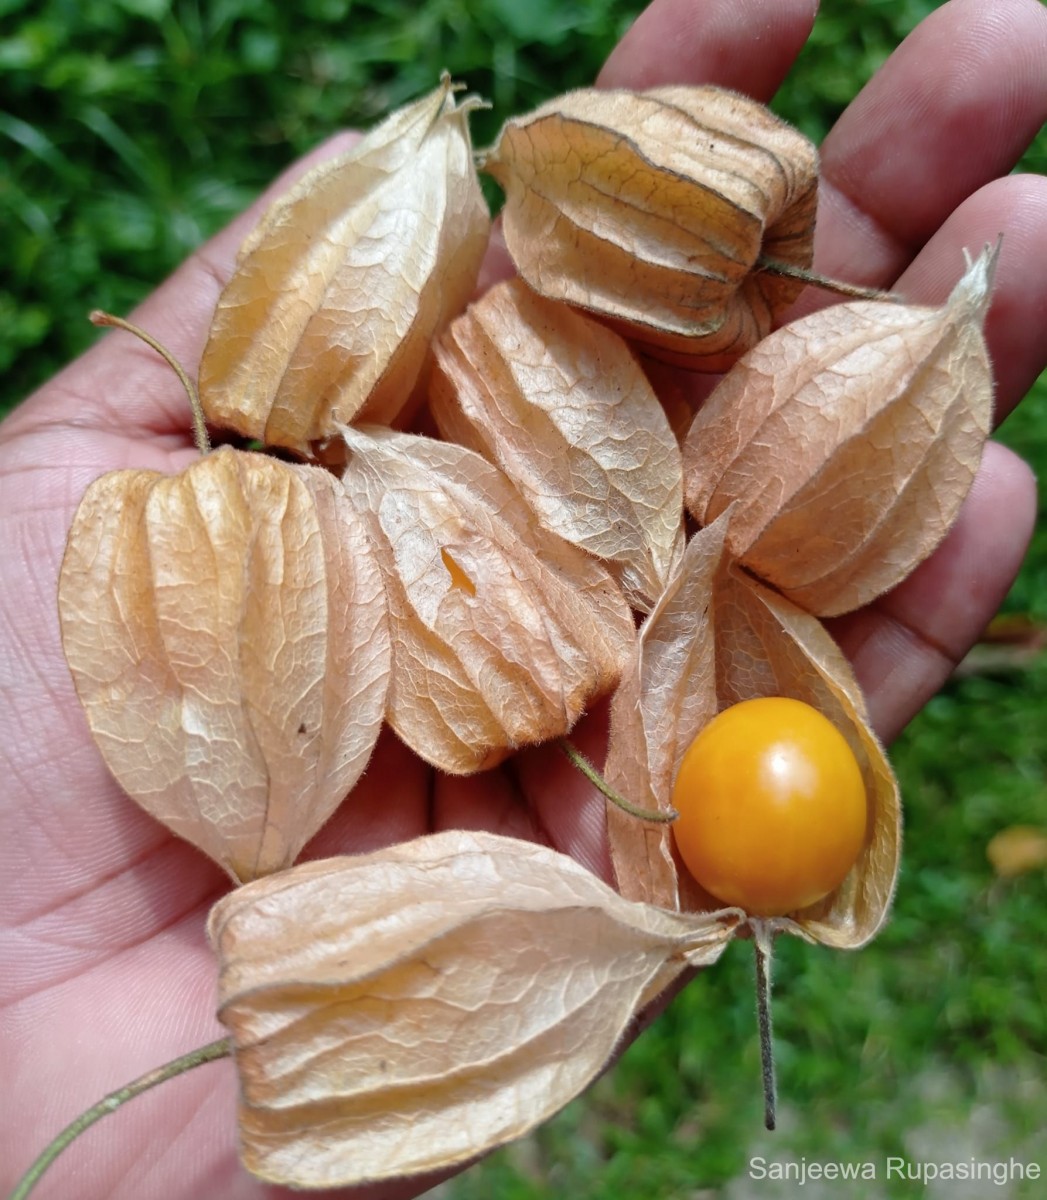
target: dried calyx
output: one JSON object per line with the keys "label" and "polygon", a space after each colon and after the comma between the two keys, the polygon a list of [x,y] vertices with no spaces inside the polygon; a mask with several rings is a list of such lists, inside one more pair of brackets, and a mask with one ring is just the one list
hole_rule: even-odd
{"label": "dried calyx", "polygon": [[746,355],[722,381],[695,418],[684,447],[686,507],[700,524],[708,524],[730,508],[727,542],[730,552],[748,569],[808,611],[827,617],[862,606],[900,581],[934,549],[952,525],[975,476],[992,420],[993,382],[983,327],[999,248],[988,248],[971,264],[943,307],[854,301],[827,308],[779,329]]}
{"label": "dried calyx", "polygon": [[369,855],[303,864],[292,871],[239,889],[217,904],[208,928],[219,959],[219,1016],[231,1033],[242,1082],[240,1129],[245,1164],[266,1181],[300,1187],[331,1187],[453,1167],[528,1131],[562,1107],[600,1073],[633,1018],[683,971],[716,961],[740,916],[735,910],[696,918],[626,901],[569,857],[544,847],[486,833],[452,831],[425,837]]}
{"label": "dried calyx", "polygon": [[602,560],[617,577],[634,608],[646,610],[664,587],[683,548],[681,459],[678,445],[656,394],[624,341],[604,325],[542,297],[517,279],[495,286],[458,318],[436,344],[436,364],[429,390],[430,409],[444,438],[470,446],[498,465],[511,478],[541,526]]}
{"label": "dried calyx", "polygon": [[111,472],[91,484],[74,517],[59,578],[58,605],[64,650],[91,732],[108,767],[128,794],[175,833],[194,843],[240,881],[286,868],[344,798],[363,772],[380,730],[390,681],[391,648],[385,596],[379,567],[359,517],[335,478],[322,469],[222,447],[172,477],[144,469]]}
{"label": "dried calyx", "polygon": [[[900,796],[851,670],[818,618],[863,604],[903,578],[945,535],[973,478],[991,417],[991,381],[982,329],[995,256],[983,254],[941,308],[874,302],[843,303],[768,335],[810,265],[818,172],[814,147],[757,103],[715,88],[570,93],[508,123],[483,165],[506,188],[505,238],[523,279],[500,285],[466,309],[490,227],[473,168],[466,114],[447,77],[433,93],[395,113],[348,154],[314,169],[262,217],[220,299],[199,375],[205,418],[305,458],[328,444],[337,472],[222,447],[176,476],[118,471],[91,485],[73,522],[58,591],[63,643],[92,734],[118,782],[143,806],[247,883],[217,904],[209,926],[220,964],[220,1005],[241,1074],[241,1131],[246,1165],[269,1182],[301,1187],[338,1186],[453,1166],[536,1126],[598,1074],[637,1012],[685,969],[713,962],[733,936],[753,934],[766,972],[771,937],[785,931],[839,949],[864,945],[886,919],[900,856]],[[869,805],[865,840],[844,879],[813,904],[766,919],[722,905],[683,870],[669,827],[640,817],[670,813],[673,784],[688,746],[718,711],[766,695],[802,699],[831,722],[853,753]],[[613,692],[605,793],[633,804],[606,814],[618,894],[554,850],[484,833],[443,833],[366,855],[293,866],[295,856],[359,778],[384,718],[419,757],[448,773],[478,772],[526,745],[562,738],[594,698]],[[743,355],[694,420],[681,454],[664,410],[623,336],[647,353],[719,371]],[[446,442],[392,430],[424,393]],[[700,530],[684,543],[683,498]]]}
{"label": "dried calyx", "polygon": [[391,115],[346,155],[321,163],[271,206],[241,248],[236,271],[220,297],[200,367],[200,394],[209,422],[303,454],[359,414],[369,421],[390,423],[407,403],[428,355],[431,339],[465,304],[474,289],[491,222],[473,164],[467,117],[480,101],[455,102],[455,86],[446,74],[437,90]]}
{"label": "dried calyx", "polygon": [[376,427],[342,428],[349,453],[341,484],[367,529],[383,572],[389,603],[394,659],[387,718],[400,737],[425,760],[451,773],[469,773],[500,762],[510,750],[565,735],[591,700],[612,690],[635,638],[632,618],[622,594],[607,571],[586,553],[539,526],[506,475],[473,451],[454,444]]}
{"label": "dried calyx", "polygon": [[663,87],[644,92],[584,89],[553,99],[528,115],[511,118],[481,164],[507,192],[502,225],[507,246],[520,275],[542,295],[583,308],[609,322],[651,354],[701,370],[721,371],[770,331],[774,318],[796,299],[804,284],[784,274],[757,270],[761,256],[793,268],[811,266],[817,193],[817,152],[806,138],[751,99],[718,87]]}

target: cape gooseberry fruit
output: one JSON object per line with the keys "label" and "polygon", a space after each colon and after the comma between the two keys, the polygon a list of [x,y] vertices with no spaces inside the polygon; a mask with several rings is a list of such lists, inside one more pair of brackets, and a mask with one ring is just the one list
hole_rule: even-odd
{"label": "cape gooseberry fruit", "polygon": [[714,897],[758,917],[782,916],[817,903],[838,887],[856,862],[865,840],[868,815],[866,789],[857,760],[843,735],[826,717],[805,702],[783,697],[766,697],[741,702],[723,710],[701,730],[685,754],[673,790],[672,803],[680,815],[673,828],[677,850],[694,879]]}

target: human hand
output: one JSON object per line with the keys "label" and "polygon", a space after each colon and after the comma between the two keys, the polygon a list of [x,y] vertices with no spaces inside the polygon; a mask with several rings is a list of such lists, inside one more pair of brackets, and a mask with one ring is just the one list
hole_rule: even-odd
{"label": "human hand", "polygon": [[[64,371],[0,426],[0,765],[5,783],[0,804],[0,882],[4,974],[0,987],[0,1052],[8,1104],[0,1137],[0,1190],[11,1186],[45,1139],[103,1094],[169,1058],[222,1035],[214,1017],[214,960],[202,934],[206,910],[229,885],[220,870],[138,810],[111,780],[88,733],[60,650],[55,599],[57,573],[72,514],[90,480],[123,466],[176,471],[193,459],[184,394],[165,364],[126,334],[115,333]],[[916,31],[847,112],[824,146],[816,270],[854,282],[894,288],[915,301],[940,302],[959,273],[963,246],[976,250],[1006,232],[987,331],[997,373],[997,417],[1003,419],[1045,364],[1047,349],[1047,180],[1005,176],[1047,115],[1047,13],[1033,0],[953,0]],[[1027,468],[1001,447],[991,446],[958,525],[936,554],[900,587],[868,609],[833,623],[866,689],[876,728],[888,739],[920,708],[991,617],[1018,567],[1036,510],[1033,481]],[[387,733],[354,797],[309,846],[308,856],[364,851],[440,828],[483,828],[547,842],[609,878],[602,801],[554,749],[526,752],[508,768],[464,779],[437,777]],[[221,1063],[166,1085],[93,1131],[46,1176],[35,1195],[80,1197],[251,1200],[285,1194],[256,1183],[237,1165],[233,1070]],[[715,82],[769,99],[807,36],[813,15],[811,0],[655,0],[609,61],[600,82],[636,88],[671,82]],[[231,272],[237,246],[261,211],[256,207],[201,250],[145,303],[134,317],[191,369],[198,360],[217,295]],[[606,725],[598,711],[576,733],[577,742],[599,759]],[[417,1182],[367,1189],[377,1199],[412,1195],[426,1185]],[[345,147],[342,137],[322,147],[314,159]]]}

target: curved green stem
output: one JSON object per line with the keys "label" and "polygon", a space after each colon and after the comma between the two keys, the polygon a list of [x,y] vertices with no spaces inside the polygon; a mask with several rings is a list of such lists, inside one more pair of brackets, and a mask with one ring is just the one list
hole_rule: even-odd
{"label": "curved green stem", "polygon": [[567,738],[560,738],[558,744],[566,756],[579,771],[613,804],[631,816],[644,821],[656,823],[669,823],[677,819],[678,814],[674,809],[654,811],[645,809],[631,803],[611,787],[588,759]]}
{"label": "curved green stem", "polygon": [[196,387],[181,365],[167,349],[143,329],[124,319],[99,310],[93,310],[89,315],[89,319],[95,326],[119,328],[136,336],[163,357],[176,373],[186,392],[190,403],[195,443],[201,455],[209,454],[211,447],[206,428],[205,417]]}
{"label": "curved green stem", "polygon": [[10,1194],[9,1200],[24,1200],[52,1163],[79,1135],[103,1117],[114,1111],[130,1100],[155,1086],[205,1063],[228,1056],[233,1052],[230,1039],[223,1038],[192,1051],[143,1075],[131,1083],[109,1094],[79,1116],[50,1143],[35,1161]]}
{"label": "curved green stem", "polygon": [[903,303],[901,297],[887,291],[850,284],[823,276],[798,266],[762,257],[757,258],[756,269],[771,274],[793,279],[851,298],[897,303]]}

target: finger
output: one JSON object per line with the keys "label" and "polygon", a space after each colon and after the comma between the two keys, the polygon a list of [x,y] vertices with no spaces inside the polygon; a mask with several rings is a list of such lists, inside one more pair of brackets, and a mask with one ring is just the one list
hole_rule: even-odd
{"label": "finger", "polygon": [[[893,290],[913,303],[932,305],[944,303],[964,271],[964,250],[976,256],[984,246],[1001,243],[985,330],[995,378],[994,420],[998,425],[1020,401],[1047,365],[1047,276],[1041,266],[1047,259],[1047,179],[1041,176],[1015,175],[992,181],[962,203],[941,226],[893,286]],[[809,289],[787,315],[789,321],[834,301],[824,293]],[[857,273],[855,261],[842,270],[843,278]]]}
{"label": "finger", "polygon": [[430,833],[430,790],[432,786],[432,770],[385,726],[382,730],[367,769],[347,798],[305,848],[300,857],[309,860],[348,854],[364,854]]}
{"label": "finger", "polygon": [[884,741],[890,741],[939,688],[997,611],[1019,569],[1034,526],[1036,514],[1036,484],[1030,468],[1007,448],[990,442],[975,482],[953,529],[934,554],[900,585],[865,609],[827,623],[852,663],[867,699],[873,726]]}
{"label": "finger", "polygon": [[515,764],[511,761],[500,768],[469,776],[450,776],[436,771],[433,778],[433,802],[432,831],[448,829],[463,830],[484,830],[501,835],[544,844],[546,840],[532,809],[515,782]]}
{"label": "finger", "polygon": [[826,274],[874,286],[889,286],[932,233],[969,194],[1012,168],[1047,118],[1047,12],[1037,0],[953,0],[929,16],[898,49],[846,111],[823,144],[815,268]]}
{"label": "finger", "polygon": [[622,38],[598,77],[598,86],[640,89],[670,84],[712,83],[744,92],[758,99],[768,100],[780,85],[810,33],[817,10],[817,0],[707,0],[699,5],[692,0],[654,0]]}
{"label": "finger", "polygon": [[[189,405],[183,389],[168,365],[155,353],[128,333],[116,331],[104,335],[95,345],[21,405],[9,420],[4,432],[11,435],[42,426],[74,423],[78,426],[113,431],[129,437],[141,435],[170,438],[174,443],[191,443]],[[346,132],[330,139],[286,170],[253,205],[187,259],[130,317],[163,344],[191,375],[195,375],[217,299],[233,271],[239,245],[269,205],[311,167],[352,147],[359,135]]]}
{"label": "finger", "polygon": [[1047,259],[1047,179],[1037,176],[1009,176],[987,185],[960,206],[935,235],[897,283],[899,293],[923,303],[942,303],[962,272],[964,248],[973,254],[1002,238],[985,332],[993,363],[996,388],[994,416],[997,424],[1013,409],[1047,365],[1047,275],[1042,268]]}

